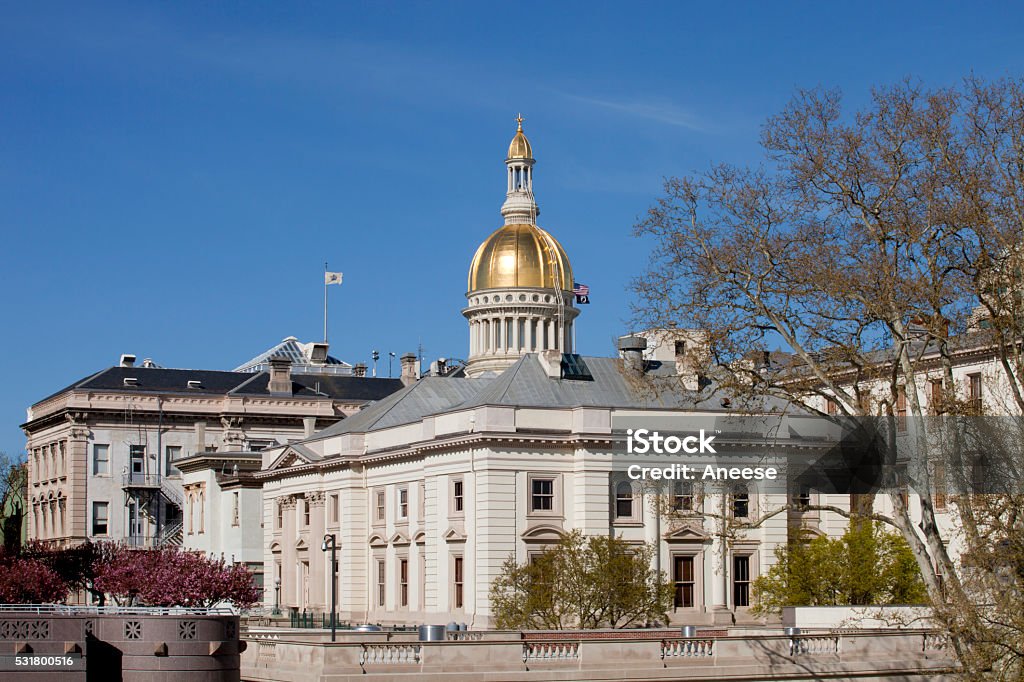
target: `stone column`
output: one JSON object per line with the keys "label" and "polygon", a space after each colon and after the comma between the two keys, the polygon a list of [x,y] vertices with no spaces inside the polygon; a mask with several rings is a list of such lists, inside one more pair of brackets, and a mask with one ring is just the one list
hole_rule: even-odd
{"label": "stone column", "polygon": [[[88,512],[87,483],[89,471],[89,439],[90,432],[86,422],[87,415],[83,413],[68,414],[70,428],[67,449],[67,458],[68,466],[66,487],[68,524],[67,533],[72,543],[86,540],[89,532],[88,524],[89,520]],[[108,524],[111,523],[109,516],[117,506],[112,502],[108,507]]]}
{"label": "stone column", "polygon": [[310,604],[313,609],[329,610],[329,592],[325,592],[329,587],[329,558],[328,553],[322,551],[321,546],[325,533],[326,524],[325,509],[325,494],[321,491],[314,491],[306,494],[305,500],[310,509],[310,527],[309,548],[308,552],[310,564]]}
{"label": "stone column", "polygon": [[283,518],[281,542],[282,548],[281,557],[282,569],[280,599],[282,608],[301,606],[301,596],[298,592],[297,558],[295,543],[297,537],[296,500],[295,496],[287,495],[280,498],[283,511]]}
{"label": "stone column", "polygon": [[[710,566],[710,571],[705,569],[705,581],[710,581],[710,602],[708,607],[714,624],[732,624],[734,619],[729,607],[728,589],[729,585],[728,547],[720,532],[720,526],[716,531],[706,555],[705,566]],[[705,503],[725,518],[726,510],[726,496],[722,494],[712,494],[705,499]],[[719,519],[713,522],[718,526],[723,522]],[[706,595],[709,590],[705,589]]]}
{"label": "stone column", "polygon": [[513,340],[511,346],[514,352],[518,353],[520,349],[520,345],[521,341],[519,331],[521,321],[522,317],[516,316],[511,318],[513,330]]}

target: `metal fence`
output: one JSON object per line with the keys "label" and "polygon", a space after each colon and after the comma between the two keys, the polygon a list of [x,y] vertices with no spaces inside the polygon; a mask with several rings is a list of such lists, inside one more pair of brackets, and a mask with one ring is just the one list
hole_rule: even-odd
{"label": "metal fence", "polygon": [[67,615],[193,615],[197,616],[218,615],[237,615],[233,608],[221,606],[209,607],[154,607],[132,606],[98,606],[47,604],[0,604],[0,612]]}

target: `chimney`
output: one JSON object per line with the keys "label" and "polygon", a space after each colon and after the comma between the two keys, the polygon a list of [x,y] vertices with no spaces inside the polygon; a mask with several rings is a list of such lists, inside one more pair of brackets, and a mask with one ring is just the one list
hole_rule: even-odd
{"label": "chimney", "polygon": [[202,421],[198,421],[194,423],[195,435],[195,452],[200,453],[205,452],[206,446],[205,436],[206,422]]}
{"label": "chimney", "polygon": [[121,354],[119,364],[122,367],[134,367],[134,365],[137,357],[133,354]]}
{"label": "chimney", "polygon": [[291,362],[288,358],[280,355],[275,355],[268,359],[270,367],[270,378],[268,387],[268,391],[274,395],[292,395]]}
{"label": "chimney", "polygon": [[618,349],[622,355],[627,373],[634,375],[640,375],[644,373],[644,360],[643,353],[647,346],[647,340],[640,336],[632,335],[621,338],[618,343]]}
{"label": "chimney", "polygon": [[309,438],[314,435],[316,422],[316,417],[303,417],[304,435],[305,438]]}
{"label": "chimney", "polygon": [[353,375],[357,377],[366,377],[367,367],[364,363],[358,363],[353,366]]}
{"label": "chimney", "polygon": [[410,385],[419,379],[419,365],[416,354],[411,353],[407,353],[400,356],[401,372],[400,377],[403,385]]}

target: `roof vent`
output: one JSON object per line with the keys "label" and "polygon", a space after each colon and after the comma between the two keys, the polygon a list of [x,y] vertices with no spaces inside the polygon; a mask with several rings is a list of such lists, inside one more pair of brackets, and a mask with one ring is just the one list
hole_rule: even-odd
{"label": "roof vent", "polygon": [[202,382],[199,380],[187,380],[187,387],[190,389],[197,389],[202,388]]}
{"label": "roof vent", "polygon": [[121,367],[133,367],[137,357],[133,354],[121,354],[119,363]]}
{"label": "roof vent", "polygon": [[156,368],[158,367],[154,361],[150,358],[145,358],[142,363],[142,368]]}
{"label": "roof vent", "polygon": [[138,378],[134,377],[126,377],[123,380],[124,386],[129,387],[139,386],[139,382]]}

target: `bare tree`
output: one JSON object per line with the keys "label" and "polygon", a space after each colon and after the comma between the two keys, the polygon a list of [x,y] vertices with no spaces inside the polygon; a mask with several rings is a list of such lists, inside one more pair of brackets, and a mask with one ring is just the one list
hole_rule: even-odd
{"label": "bare tree", "polygon": [[[906,416],[923,426],[912,433],[918,452],[929,452],[937,437],[927,416],[977,414],[977,406],[953,380],[959,354],[978,348],[996,358],[1015,415],[1023,412],[1020,246],[1024,228],[1024,88],[1020,81],[985,82],[971,78],[963,86],[930,90],[910,81],[874,90],[869,106],[845,116],[838,91],[799,91],[786,108],[763,127],[764,166],[754,169],[721,165],[691,177],[666,181],[665,194],[636,227],[637,234],[655,240],[651,268],[635,280],[638,320],[662,328],[698,328],[706,335],[710,366],[704,370],[741,399],[775,398],[828,418],[828,403],[838,415],[859,418]],[[935,467],[919,466],[913,473],[915,497],[899,494],[900,480],[890,481],[890,514],[872,511],[872,498],[856,500],[851,508],[821,507],[845,516],[858,512],[899,529],[913,553],[936,611],[947,625],[953,647],[966,669],[980,673],[995,664],[972,659],[971,649],[992,634],[984,596],[965,581],[964,567],[946,550],[950,538],[936,519]],[[955,504],[966,546],[985,549],[997,536],[988,532],[995,518],[1009,534],[1004,504],[982,522],[974,515],[976,495],[961,495]],[[950,475],[966,470],[962,443],[958,437],[945,452]],[[786,360],[766,364],[751,360],[774,346],[784,348]],[[1010,646],[998,665],[1019,666],[1024,657]],[[887,438],[895,452],[897,428],[889,428]]]}

